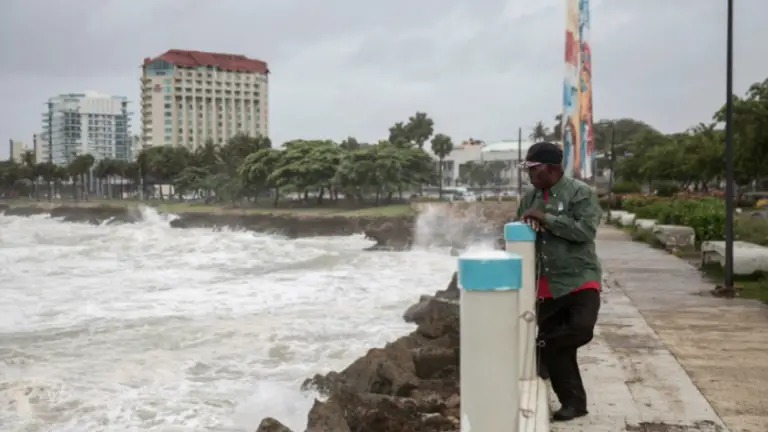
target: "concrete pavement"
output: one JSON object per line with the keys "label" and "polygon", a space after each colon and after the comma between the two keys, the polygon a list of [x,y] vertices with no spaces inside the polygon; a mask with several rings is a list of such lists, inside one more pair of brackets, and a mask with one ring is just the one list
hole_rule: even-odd
{"label": "concrete pavement", "polygon": [[554,432],[694,432],[768,432],[768,320],[768,308],[755,301],[718,299],[705,294],[713,287],[690,264],[661,250],[631,241],[624,232],[605,225],[598,233],[598,251],[604,267],[604,292],[601,313],[594,341],[579,352],[586,386],[590,397],[590,416],[573,422],[551,425]]}

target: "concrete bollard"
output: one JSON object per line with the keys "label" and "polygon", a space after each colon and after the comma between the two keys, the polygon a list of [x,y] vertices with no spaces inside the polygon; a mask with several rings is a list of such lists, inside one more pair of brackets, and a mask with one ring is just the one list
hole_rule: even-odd
{"label": "concrete bollard", "polygon": [[520,380],[532,380],[537,378],[536,357],[536,325],[535,321],[536,303],[536,264],[535,247],[536,233],[527,224],[520,222],[513,222],[505,225],[504,230],[504,235],[506,243],[506,251],[521,256],[522,260],[522,288],[519,293],[519,315],[523,320],[520,325],[520,337],[519,362],[521,370]]}
{"label": "concrete bollard", "polygon": [[501,251],[488,251],[460,255],[458,262],[458,284],[461,291],[460,306],[460,354],[461,432],[509,431],[517,432],[519,427],[520,390],[519,385],[520,374],[519,359],[519,329],[521,321],[519,317],[518,293],[522,286],[522,258],[518,255]]}

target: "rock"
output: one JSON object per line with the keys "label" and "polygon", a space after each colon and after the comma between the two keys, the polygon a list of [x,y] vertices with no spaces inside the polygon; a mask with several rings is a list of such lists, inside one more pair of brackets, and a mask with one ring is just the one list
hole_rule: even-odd
{"label": "rock", "polygon": [[[438,400],[438,396],[433,395],[432,399],[417,400],[412,398],[396,397],[377,394],[356,392],[348,387],[342,386],[334,390],[326,403],[315,403],[309,415],[309,419],[315,419],[323,418],[329,426],[321,425],[314,423],[310,420],[307,431],[316,432],[358,431],[375,432],[425,432],[458,431],[457,422],[442,415],[441,411],[445,409],[445,405]],[[327,417],[336,415],[337,418]]]}
{"label": "rock", "polygon": [[456,273],[446,288],[432,296],[424,296],[403,315],[405,320],[417,324],[416,330],[380,348],[371,349],[340,372],[330,372],[325,375],[316,375],[302,384],[303,390],[316,390],[329,398],[324,402],[316,401],[309,414],[307,432],[338,432],[355,431],[378,432],[454,432],[460,431],[459,368],[459,292]]}
{"label": "rock", "polygon": [[413,220],[389,220],[377,223],[370,223],[363,231],[366,238],[376,241],[376,244],[367,250],[388,250],[390,251],[403,250],[410,248],[413,236]]}
{"label": "rock", "polygon": [[430,300],[436,297],[436,298],[458,300],[460,296],[460,292],[458,288],[457,279],[457,274],[455,271],[446,289],[444,290],[437,291],[434,296],[422,295],[417,303],[408,308],[403,315],[403,319],[408,323],[419,323],[423,321],[427,314]]}
{"label": "rock", "polygon": [[424,307],[424,311],[420,320],[415,322],[418,324],[416,332],[428,338],[436,338],[451,333],[459,335],[459,306],[458,301],[434,297],[428,300]]}
{"label": "rock", "polygon": [[428,346],[424,346],[413,350],[412,353],[416,376],[421,379],[431,379],[446,368],[451,367],[457,368],[459,364],[459,352],[458,348],[449,348]]}
{"label": "rock", "polygon": [[408,323],[415,323],[423,319],[426,313],[426,308],[427,304],[432,297],[427,295],[422,295],[419,300],[419,302],[411,306],[404,312],[403,317],[404,321]]}
{"label": "rock", "polygon": [[356,392],[400,396],[408,396],[412,390],[418,386],[418,382],[411,352],[403,346],[398,344],[389,344],[384,348],[377,348],[369,350],[367,354],[355,361],[340,373],[332,372],[325,375],[316,375],[312,378],[304,381],[302,385],[303,390],[316,390],[322,394],[327,394],[331,393],[340,386],[347,386]]}
{"label": "rock", "polygon": [[457,272],[454,272],[451,280],[448,285],[448,286],[445,290],[437,291],[435,297],[441,298],[454,299],[459,299],[460,293],[458,286],[457,276]]}
{"label": "rock", "polygon": [[274,418],[268,417],[263,419],[256,430],[256,432],[293,432],[293,431]]}
{"label": "rock", "polygon": [[326,402],[315,401],[308,415],[308,422],[306,432],[351,432],[350,428],[345,417],[345,412],[336,399],[332,397]]}

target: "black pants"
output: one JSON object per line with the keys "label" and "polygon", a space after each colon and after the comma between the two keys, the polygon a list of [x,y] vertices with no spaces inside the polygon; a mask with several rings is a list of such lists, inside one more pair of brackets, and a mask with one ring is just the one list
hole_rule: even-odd
{"label": "black pants", "polygon": [[594,289],[587,289],[568,294],[562,297],[540,301],[538,308],[537,319],[539,328],[538,332],[539,358],[543,366],[547,369],[552,387],[562,405],[585,411],[587,407],[587,398],[577,362],[577,349],[591,342],[600,306],[600,292]]}

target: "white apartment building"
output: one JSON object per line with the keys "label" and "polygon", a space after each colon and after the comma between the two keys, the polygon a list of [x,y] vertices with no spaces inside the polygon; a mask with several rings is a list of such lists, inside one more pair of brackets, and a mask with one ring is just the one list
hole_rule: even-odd
{"label": "white apartment building", "polygon": [[130,160],[131,135],[129,130],[130,122],[127,97],[106,95],[93,92],[63,94],[50,98],[47,103],[48,111],[43,114],[43,127],[49,149],[48,158],[57,165],[66,165],[78,154],[92,154],[96,160],[105,159]]}
{"label": "white apartment building", "polygon": [[217,144],[222,144],[237,133],[268,136],[268,77],[269,71],[265,62],[239,55],[194,51],[170,50],[158,57],[145,59],[142,66],[141,87],[141,114],[142,128],[141,139],[143,146],[172,145],[194,149],[210,139]]}

